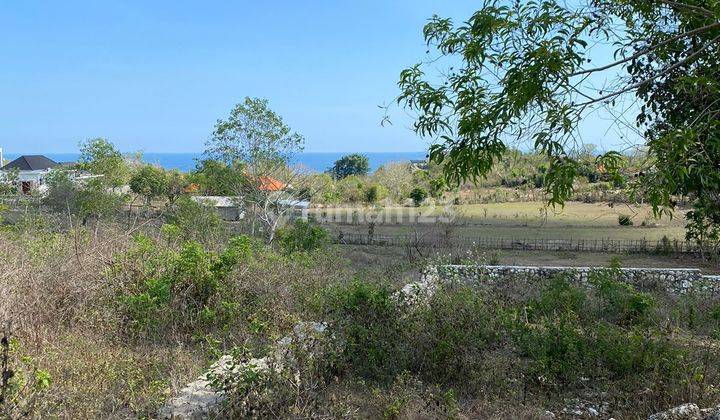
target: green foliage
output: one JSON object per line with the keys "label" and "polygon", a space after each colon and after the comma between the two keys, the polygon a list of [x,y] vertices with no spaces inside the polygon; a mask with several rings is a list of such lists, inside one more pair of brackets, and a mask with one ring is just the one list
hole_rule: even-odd
{"label": "green foliage", "polygon": [[421,203],[427,198],[428,194],[426,190],[422,188],[416,187],[410,193],[409,197],[412,199],[415,206],[420,206]]}
{"label": "green foliage", "polygon": [[229,165],[235,162],[242,162],[248,165],[251,177],[265,175],[279,164],[286,164],[295,153],[302,150],[304,139],[300,134],[293,132],[284,122],[280,116],[271,110],[267,99],[253,98],[246,97],[243,103],[235,106],[231,112],[227,120],[218,120],[211,138],[206,144],[206,153],[210,156]]}
{"label": "green foliage", "polygon": [[78,210],[78,200],[79,192],[78,187],[72,179],[67,171],[58,169],[54,169],[46,176],[45,181],[48,188],[46,195],[42,199],[43,204],[49,207],[51,211],[62,213],[70,212],[72,214],[76,214]]}
{"label": "green foliage", "polygon": [[103,138],[96,138],[85,141],[80,144],[80,156],[78,160],[78,165],[80,169],[89,171],[91,174],[100,175],[99,181],[107,187],[118,187],[124,185],[128,180],[130,173],[129,167],[125,159],[118,149],[109,141]]}
{"label": "green foliage", "polygon": [[488,306],[478,292],[469,287],[447,287],[434,294],[429,300],[428,304],[416,309],[409,314],[405,321],[405,338],[408,342],[405,348],[411,349],[410,368],[428,382],[444,384],[463,384],[477,375],[485,352],[499,340],[502,327],[499,317],[491,312],[492,308]]}
{"label": "green foliage", "polygon": [[617,279],[619,272],[616,268],[591,272],[589,282],[594,285],[601,305],[601,314],[605,319],[617,324],[625,326],[642,325],[648,324],[652,319],[656,305],[654,298],[649,294],[636,291],[630,284]]}
{"label": "green foliage", "polygon": [[167,199],[169,204],[173,204],[184,192],[186,187],[188,186],[188,182],[184,174],[176,170],[171,171],[166,173],[166,187],[162,193]]}
{"label": "green foliage", "polygon": [[151,165],[144,165],[133,174],[130,179],[129,184],[131,191],[138,195],[145,197],[149,206],[152,199],[162,196],[167,194],[168,188],[168,177],[162,168]]}
{"label": "green foliage", "polygon": [[351,175],[356,175],[365,176],[369,171],[369,161],[366,155],[356,153],[354,154],[347,155],[336,161],[332,167],[327,171],[336,179],[342,179]]}
{"label": "green foliage", "polygon": [[621,226],[631,226],[634,224],[631,217],[627,215],[622,214],[618,216],[618,224]]}
{"label": "green foliage", "polygon": [[197,241],[208,244],[213,242],[223,235],[226,228],[216,210],[213,206],[199,203],[187,196],[182,196],[171,206],[166,217],[168,223],[176,227],[169,231],[178,237],[175,238],[181,241]]}
{"label": "green foliage", "polygon": [[585,303],[587,298],[584,292],[561,279],[554,280],[541,294],[539,299],[531,301],[523,313],[518,313],[511,325],[515,342],[524,355],[533,360],[533,368],[540,377],[566,383],[578,380],[580,376],[623,378],[663,369],[668,376],[678,373],[683,354],[678,348],[656,337],[647,329],[635,328],[643,325],[647,328],[654,300],[647,295],[635,291],[628,285],[614,279],[611,271],[596,273],[592,283],[596,285],[600,303],[600,312],[593,314]]}
{"label": "green foliage", "polygon": [[[615,151],[598,156],[594,166],[587,159],[593,150],[571,153],[582,118],[602,106],[612,107],[627,95],[641,104],[636,113],[637,130],[627,129],[634,134],[641,131],[651,157],[640,174],[636,192],[650,201],[658,212],[668,212],[675,207],[677,195],[688,196],[694,203],[694,212],[688,221],[688,237],[719,243],[717,190],[720,180],[716,165],[720,151],[718,147],[720,80],[717,70],[720,60],[717,41],[720,30],[717,20],[720,10],[716,2],[665,2],[598,0],[585,4],[557,1],[527,2],[496,0],[487,2],[460,25],[449,19],[435,16],[424,26],[423,34],[432,58],[400,72],[398,103],[418,113],[413,129],[421,136],[440,140],[430,148],[430,160],[442,165],[448,185],[457,185],[468,180],[475,182],[489,174],[492,167],[502,161],[509,144],[518,141],[530,142],[535,150],[547,157],[549,164],[543,183],[552,205],[561,205],[572,196],[574,182],[580,175],[592,183],[605,176],[619,186],[623,182],[616,172],[621,156]],[[614,45],[613,61],[596,64],[592,59],[600,45]],[[619,73],[628,76],[604,92],[594,88],[599,79],[608,87]]]}
{"label": "green foliage", "polygon": [[376,203],[380,200],[384,199],[388,195],[388,191],[382,185],[375,184],[365,187],[365,201],[370,204]]}
{"label": "green foliage", "polygon": [[363,378],[381,381],[388,381],[404,367],[402,359],[406,356],[400,348],[401,328],[401,307],[393,297],[389,287],[360,281],[355,281],[347,285],[334,286],[327,291],[322,304],[323,318],[329,323],[331,332],[340,342],[344,343],[344,347],[337,361],[337,365]]}
{"label": "green foliage", "polygon": [[139,275],[124,285],[120,300],[133,331],[143,336],[154,337],[169,329],[178,329],[187,334],[196,334],[214,328],[221,327],[235,315],[236,305],[223,299],[229,286],[228,277],[239,263],[249,261],[257,247],[256,243],[248,237],[238,237],[231,240],[225,249],[218,253],[207,250],[197,242],[185,242],[178,251],[162,247],[148,237],[140,236],[136,238],[136,246],[118,259],[109,275],[118,275],[131,260],[140,261]]}
{"label": "green foliage", "polygon": [[287,254],[300,251],[311,251],[322,248],[328,245],[330,241],[329,235],[327,231],[321,227],[298,218],[291,225],[278,229],[276,233],[276,239],[281,249]]}
{"label": "green foliage", "polygon": [[235,161],[228,163],[212,159],[205,159],[198,163],[197,167],[189,176],[189,181],[197,185],[201,195],[218,196],[233,196],[239,193],[247,181],[243,173],[245,166],[240,161]]}
{"label": "green foliage", "polygon": [[111,217],[119,212],[125,200],[125,196],[114,192],[107,189],[104,181],[100,177],[86,182],[79,191],[77,197],[77,201],[78,215],[82,218],[84,223],[91,219],[99,220]]}
{"label": "green foliage", "polygon": [[42,403],[42,399],[52,385],[52,378],[48,371],[39,368],[37,363],[32,357],[25,355],[21,343],[9,334],[9,323],[3,327],[2,335],[0,339],[0,415],[4,418],[21,418],[34,411],[36,406]]}

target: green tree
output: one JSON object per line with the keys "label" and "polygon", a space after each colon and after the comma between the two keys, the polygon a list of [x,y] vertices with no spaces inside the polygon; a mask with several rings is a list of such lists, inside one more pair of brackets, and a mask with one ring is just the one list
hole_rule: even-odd
{"label": "green tree", "polygon": [[427,198],[428,194],[426,190],[422,188],[416,187],[411,192],[409,196],[413,201],[415,206],[420,206],[421,203]]}
{"label": "green tree", "polygon": [[46,184],[48,188],[46,193],[42,200],[44,205],[53,211],[61,213],[69,212],[71,214],[76,214],[78,210],[78,203],[79,189],[75,182],[72,180],[68,171],[58,169],[54,169],[49,173],[45,179]]}
{"label": "green tree", "polygon": [[129,185],[132,192],[145,198],[148,207],[153,199],[165,195],[168,187],[168,177],[163,169],[152,165],[144,165],[131,176]]}
{"label": "green tree", "polygon": [[212,159],[204,159],[198,163],[195,169],[189,176],[189,181],[198,185],[202,194],[213,196],[228,196],[237,195],[239,190],[241,190],[246,181],[244,174],[244,163],[236,161],[229,164],[223,161]]}
{"label": "green tree", "polygon": [[188,184],[186,177],[184,174],[176,170],[171,171],[166,173],[166,187],[163,193],[169,204],[173,204],[184,192]]}
{"label": "green tree", "polygon": [[130,168],[122,154],[119,151],[111,142],[103,138],[96,138],[85,141],[80,144],[80,155],[78,163],[80,168],[89,172],[94,175],[98,175],[102,177],[102,183],[109,187],[119,187],[123,185],[128,181],[130,174]]}
{"label": "green tree", "polygon": [[211,138],[206,144],[206,155],[228,164],[236,162],[242,162],[247,165],[245,169],[250,177],[257,177],[267,175],[276,171],[278,166],[285,166],[296,153],[301,151],[305,140],[300,134],[293,132],[284,122],[280,116],[269,108],[268,99],[252,98],[246,97],[243,103],[235,106],[231,112],[227,120],[218,120]]}
{"label": "green tree", "polygon": [[84,226],[91,220],[95,220],[95,232],[97,232],[101,220],[109,218],[118,213],[125,199],[124,195],[118,194],[108,189],[102,178],[96,178],[87,181],[78,191],[77,200],[77,211],[82,220]]}
{"label": "green tree", "polygon": [[245,207],[250,212],[252,233],[256,233],[256,221],[261,224],[269,242],[273,240],[275,232],[284,214],[291,209],[284,203],[288,198],[288,186],[293,185],[295,193],[294,200],[308,197],[298,197],[300,191],[309,194],[310,190],[303,188],[304,176],[289,166],[292,157],[303,149],[304,138],[286,125],[280,116],[270,109],[268,100],[248,97],[243,103],[235,106],[227,120],[218,120],[211,138],[206,144],[206,155],[236,169],[242,163],[242,180],[231,187],[235,195],[240,197]]}
{"label": "green tree", "polygon": [[208,245],[217,242],[224,233],[224,225],[216,209],[212,206],[194,201],[191,197],[186,196],[182,196],[174,202],[167,215],[167,222],[175,228],[168,230],[175,230],[179,240],[184,242],[189,241],[198,241]]}
{"label": "green tree", "polygon": [[351,175],[358,175],[363,176],[368,174],[369,170],[369,158],[365,155],[356,153],[354,154],[347,155],[336,161],[332,167],[327,171],[336,179],[342,179]]}
{"label": "green tree", "polygon": [[[512,142],[527,141],[550,161],[543,182],[553,204],[561,204],[570,197],[580,162],[569,150],[578,140],[579,122],[600,107],[612,108],[624,95],[640,101],[636,119],[652,158],[641,179],[642,191],[659,212],[674,207],[674,194],[696,196],[697,224],[703,232],[719,221],[720,177],[715,165],[720,156],[718,116],[720,112],[718,59],[720,34],[720,2],[687,0],[590,0],[586,2],[489,0],[460,26],[445,18],[434,16],[424,28],[424,36],[432,55],[431,64],[418,64],[401,72],[399,103],[418,113],[413,129],[420,135],[440,140],[430,148],[430,160],[444,164],[444,176],[450,185],[486,176]],[[596,166],[614,174],[620,162],[620,154],[611,151],[596,157]],[[608,45],[614,45],[614,58],[608,63],[592,64],[592,55]],[[440,74],[425,74],[428,69],[442,67]]]}

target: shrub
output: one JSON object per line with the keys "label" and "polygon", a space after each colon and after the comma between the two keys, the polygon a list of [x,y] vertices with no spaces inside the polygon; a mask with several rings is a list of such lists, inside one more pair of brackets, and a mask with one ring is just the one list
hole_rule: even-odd
{"label": "shrub", "polygon": [[420,206],[421,203],[427,198],[428,194],[426,190],[424,188],[416,187],[410,193],[409,197],[412,199],[415,206]]}
{"label": "shrub", "polygon": [[374,184],[370,186],[365,190],[365,201],[370,204],[376,203],[378,201],[387,197],[388,192],[382,185]]}
{"label": "shrub", "polygon": [[618,224],[621,226],[632,226],[633,222],[630,216],[622,214],[618,216]]}
{"label": "shrub", "polygon": [[337,357],[336,363],[339,370],[350,372],[366,379],[381,381],[389,381],[406,366],[404,360],[406,354],[400,348],[402,331],[400,322],[402,310],[398,302],[392,297],[390,289],[386,286],[358,281],[345,285],[340,285],[328,289],[321,304],[323,319],[329,323],[329,333],[343,344],[343,350]]}
{"label": "shrub", "polygon": [[25,417],[34,412],[36,406],[40,404],[45,394],[52,383],[52,376],[45,370],[39,369],[33,358],[23,354],[19,341],[11,336],[9,323],[3,325],[3,330],[0,336],[0,417],[11,419]]}
{"label": "shrub", "polygon": [[498,316],[485,303],[478,292],[468,287],[448,287],[441,290],[430,298],[428,304],[413,310],[407,321],[409,325],[405,327],[407,344],[403,347],[410,350],[412,359],[411,369],[427,381],[444,384],[465,383],[475,375],[484,358],[483,354],[489,347],[497,342],[500,334],[501,327]]}
{"label": "shrub", "polygon": [[177,234],[177,239],[181,241],[197,241],[205,244],[216,243],[225,232],[225,227],[218,213],[214,207],[196,202],[187,196],[182,196],[172,205],[166,217],[168,223],[173,225],[178,229],[172,229],[173,232]]}
{"label": "shrub", "polygon": [[281,249],[287,254],[299,251],[312,251],[327,246],[330,241],[328,232],[321,227],[298,218],[289,226],[278,229],[276,233],[276,238]]}
{"label": "shrub", "polygon": [[601,316],[611,322],[622,325],[637,325],[646,324],[651,320],[656,303],[653,297],[649,294],[636,291],[632,285],[617,279],[619,272],[615,269],[598,270],[590,274],[590,283],[594,285],[601,307]]}
{"label": "shrub", "polygon": [[328,169],[328,173],[332,175],[336,179],[342,179],[352,175],[358,175],[365,176],[369,171],[369,158],[365,155],[356,153],[354,154],[347,155],[336,161],[332,167]]}
{"label": "shrub", "polygon": [[510,324],[511,334],[522,355],[529,357],[532,361],[532,368],[536,376],[561,383],[571,383],[582,377],[610,377],[620,379],[651,372],[662,372],[670,378],[679,367],[683,354],[673,345],[652,335],[646,330],[625,328],[646,316],[652,304],[647,302],[645,295],[620,286],[606,277],[598,287],[603,307],[601,314],[608,317],[599,319],[586,306],[587,293],[558,278],[543,290],[540,297],[530,302],[525,313],[518,311]]}
{"label": "shrub", "polygon": [[161,247],[153,240],[145,236],[137,236],[136,246],[117,258],[115,264],[110,270],[109,275],[121,278],[130,263],[135,265],[135,275],[122,285],[120,301],[125,311],[129,324],[134,332],[144,336],[153,337],[167,330],[178,331],[190,334],[205,331],[214,326],[222,326],[231,321],[237,306],[230,300],[233,296],[228,295],[228,276],[241,261],[248,261],[257,245],[254,240],[243,236],[232,239],[225,249],[219,253],[208,251],[197,242],[187,242],[177,251]]}
{"label": "shrub", "polygon": [[153,199],[165,195],[168,188],[168,177],[162,168],[151,165],[144,165],[131,176],[129,183],[131,191],[138,195],[145,197],[148,207]]}

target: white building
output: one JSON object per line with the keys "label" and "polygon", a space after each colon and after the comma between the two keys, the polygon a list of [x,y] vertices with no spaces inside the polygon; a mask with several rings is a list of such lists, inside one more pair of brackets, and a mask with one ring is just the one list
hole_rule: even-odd
{"label": "white building", "polygon": [[12,172],[16,172],[19,189],[24,194],[30,193],[31,190],[36,189],[42,190],[45,183],[46,178],[52,169],[62,165],[42,155],[23,155],[0,168],[3,173],[3,178],[7,179],[7,175]]}

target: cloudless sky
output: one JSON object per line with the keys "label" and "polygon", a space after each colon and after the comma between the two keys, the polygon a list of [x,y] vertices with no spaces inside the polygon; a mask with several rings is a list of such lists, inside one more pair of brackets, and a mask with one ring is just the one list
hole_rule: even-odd
{"label": "cloudless sky", "polygon": [[[9,0],[0,2],[0,147],[11,153],[75,152],[79,141],[98,136],[110,138],[122,151],[173,152],[201,152],[217,118],[225,118],[233,106],[247,96],[265,97],[292,128],[305,136],[307,152],[387,151],[423,151],[427,144],[410,131],[410,119],[399,109],[392,111],[393,126],[380,127],[383,112],[377,105],[391,103],[398,92],[396,85],[400,71],[422,59],[426,50],[422,37],[422,26],[434,13],[464,21],[480,4],[476,1],[419,0],[207,1],[175,0],[114,0],[93,1]],[[591,142],[604,145],[614,143],[597,128]]]}

